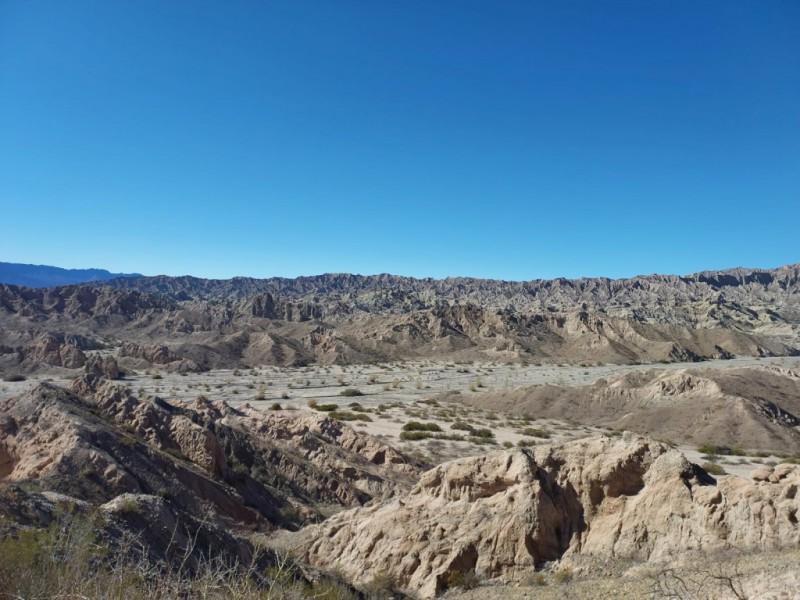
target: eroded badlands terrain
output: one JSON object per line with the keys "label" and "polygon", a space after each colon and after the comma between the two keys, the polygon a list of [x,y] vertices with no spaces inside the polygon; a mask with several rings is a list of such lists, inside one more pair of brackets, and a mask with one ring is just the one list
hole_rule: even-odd
{"label": "eroded badlands terrain", "polygon": [[28,598],[76,594],[82,597],[409,598],[794,598],[800,581],[800,359],[797,355],[797,266],[767,271],[733,271],[674,277],[515,283],[338,276],[285,280],[206,281],[189,278],[140,278],[41,290],[5,286],[0,289],[0,336],[0,595]]}

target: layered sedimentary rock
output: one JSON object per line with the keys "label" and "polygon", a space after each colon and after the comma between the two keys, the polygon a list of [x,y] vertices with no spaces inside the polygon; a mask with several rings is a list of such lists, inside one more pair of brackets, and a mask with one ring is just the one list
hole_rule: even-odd
{"label": "layered sedimentary rock", "polygon": [[435,597],[463,574],[474,573],[480,578],[518,579],[551,561],[566,561],[579,554],[660,562],[688,550],[712,551],[727,548],[771,548],[800,544],[798,521],[800,466],[782,464],[750,481],[727,476],[715,480],[666,444],[627,435],[622,439],[595,437],[555,446],[496,452],[487,455],[445,463],[423,474],[413,490],[379,505],[346,511],[299,533],[298,555],[312,564],[341,572],[357,583],[366,583],[376,577],[389,578],[397,588],[417,597]]}

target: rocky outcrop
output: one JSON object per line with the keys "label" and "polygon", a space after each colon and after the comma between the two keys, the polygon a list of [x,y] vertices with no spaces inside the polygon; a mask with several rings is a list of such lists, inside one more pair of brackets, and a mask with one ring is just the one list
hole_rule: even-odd
{"label": "rocky outcrop", "polygon": [[800,467],[787,465],[757,475],[758,481],[746,481],[731,477],[712,478],[665,444],[627,435],[622,439],[595,437],[555,446],[506,451],[445,463],[423,474],[412,491],[378,505],[343,512],[298,534],[298,554],[312,564],[343,573],[357,583],[365,584],[377,576],[391,579],[398,588],[414,596],[428,598],[443,591],[462,574],[474,573],[480,578],[518,579],[551,561],[566,561],[580,555],[660,561],[687,550],[711,551],[731,547],[771,548],[800,543],[798,522]]}
{"label": "rocky outcrop", "polygon": [[63,334],[45,333],[39,337],[33,345],[28,349],[27,360],[44,363],[48,365],[69,368],[80,368],[86,361],[86,356],[74,341]]}
{"label": "rocky outcrop", "polygon": [[53,490],[99,503],[121,493],[168,494],[194,515],[204,505],[212,505],[222,517],[241,524],[295,527],[305,521],[319,519],[318,504],[356,506],[409,489],[420,469],[414,462],[373,438],[325,417],[307,416],[296,413],[263,413],[247,407],[237,411],[224,403],[201,399],[188,403],[136,397],[128,389],[88,372],[74,382],[71,392],[46,384],[0,403],[0,481],[41,480]]}
{"label": "rocky outcrop", "polygon": [[98,379],[101,378],[112,380],[119,379],[121,375],[117,362],[113,356],[94,354],[88,358],[83,370]]}
{"label": "rocky outcrop", "polygon": [[[257,439],[266,439],[289,455],[298,455],[316,467],[319,473],[334,475],[339,484],[334,488],[342,503],[350,505],[373,498],[384,498],[409,489],[414,483],[421,470],[422,465],[372,436],[356,431],[339,421],[316,414],[287,412],[264,413],[246,405],[240,408],[240,413],[226,416],[223,422],[235,424]],[[305,487],[315,487],[320,484],[299,474],[303,478]]]}
{"label": "rocky outcrop", "polygon": [[119,349],[119,355],[122,357],[130,357],[143,359],[153,364],[166,364],[180,359],[165,345],[143,345],[132,342],[124,342]]}

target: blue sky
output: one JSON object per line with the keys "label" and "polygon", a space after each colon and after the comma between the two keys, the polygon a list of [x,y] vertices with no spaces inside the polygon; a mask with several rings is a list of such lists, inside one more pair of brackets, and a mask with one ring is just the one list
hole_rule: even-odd
{"label": "blue sky", "polygon": [[733,266],[771,266],[800,260],[800,3],[795,0],[515,2],[316,2],[0,0],[0,260],[129,271],[221,277],[313,274],[323,272],[394,273],[421,276],[467,275],[513,279],[592,275],[622,276],[655,272],[679,273]]}

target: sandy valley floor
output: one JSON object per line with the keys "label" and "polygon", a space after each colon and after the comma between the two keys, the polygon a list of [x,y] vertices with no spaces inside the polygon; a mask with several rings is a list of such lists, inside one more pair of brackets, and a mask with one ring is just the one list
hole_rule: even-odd
{"label": "sandy valley floor", "polygon": [[[561,366],[523,366],[511,364],[461,364],[426,361],[378,365],[316,366],[297,368],[264,367],[245,370],[220,370],[188,375],[151,370],[128,374],[124,381],[140,395],[189,400],[202,395],[213,400],[224,400],[234,406],[245,403],[268,410],[311,410],[309,403],[323,409],[336,410],[335,415],[350,421],[352,425],[432,463],[456,457],[481,453],[494,446],[528,445],[582,437],[605,430],[552,419],[524,419],[517,415],[505,415],[468,407],[453,401],[434,400],[440,393],[456,391],[467,394],[508,389],[537,384],[581,385],[634,370],[651,368],[680,369],[699,366],[721,368],[761,365],[777,365],[798,369],[800,357],[746,358],[695,363],[678,363],[651,365]],[[66,384],[73,375],[64,373],[32,377],[25,382],[0,382],[0,399],[16,394],[44,379]],[[746,476],[759,463],[770,462],[771,457],[730,457],[718,459],[728,473]],[[435,425],[441,431],[411,435],[422,439],[401,439],[402,428],[412,421]],[[703,462],[701,454],[691,447],[680,447],[692,461]]]}

